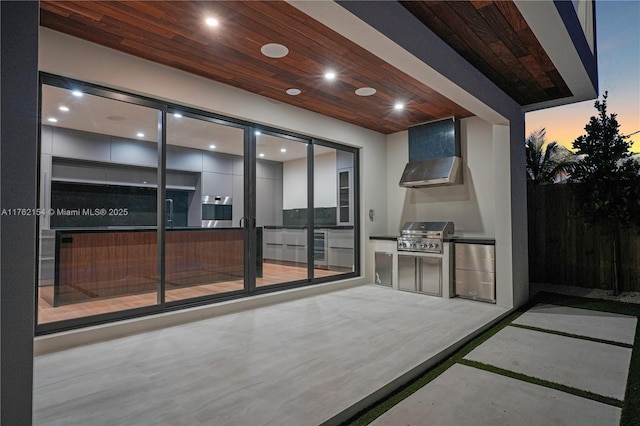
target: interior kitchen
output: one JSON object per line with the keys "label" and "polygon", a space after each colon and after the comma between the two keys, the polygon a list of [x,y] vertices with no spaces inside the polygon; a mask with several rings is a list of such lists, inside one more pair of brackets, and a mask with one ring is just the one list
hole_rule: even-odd
{"label": "interior kitchen", "polygon": [[[43,324],[101,314],[123,309],[156,305],[163,280],[165,301],[176,303],[245,293],[245,262],[250,262],[256,288],[278,287],[293,282],[355,273],[354,234],[354,152],[316,143],[309,152],[310,141],[235,122],[203,116],[177,107],[166,116],[166,148],[162,153],[157,109],[131,104],[80,91],[77,84],[73,90],[56,86],[57,78],[42,87],[42,112],[46,119],[41,128],[41,207],[49,213],[40,217],[39,287],[39,323]],[[255,143],[255,214],[251,224],[245,209],[245,137],[250,131]],[[158,260],[158,221],[164,208],[164,277],[161,281]],[[309,199],[306,181],[312,166],[314,175],[313,199]],[[250,226],[254,238],[250,254],[246,250],[245,233]],[[158,163],[164,154],[167,174],[158,174]],[[312,257],[312,270],[308,269],[308,256]]]}

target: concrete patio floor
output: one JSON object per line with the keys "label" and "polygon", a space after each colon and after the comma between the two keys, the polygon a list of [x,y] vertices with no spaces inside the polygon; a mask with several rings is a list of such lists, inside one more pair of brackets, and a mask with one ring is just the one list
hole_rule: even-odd
{"label": "concrete patio floor", "polygon": [[428,369],[505,315],[507,310],[496,305],[460,299],[445,299],[398,291],[376,285],[366,285],[299,299],[38,356],[34,359],[34,425],[235,425],[303,425],[338,424],[365,408],[400,385]]}
{"label": "concrete patio floor", "polygon": [[628,316],[560,306],[538,304],[465,356],[464,360],[482,363],[475,366],[455,364],[434,380],[392,408],[373,422],[374,425],[535,425],[618,425],[622,411],[619,407],[482,369],[482,364],[501,369],[622,401],[624,397],[633,341],[636,332],[637,318]]}

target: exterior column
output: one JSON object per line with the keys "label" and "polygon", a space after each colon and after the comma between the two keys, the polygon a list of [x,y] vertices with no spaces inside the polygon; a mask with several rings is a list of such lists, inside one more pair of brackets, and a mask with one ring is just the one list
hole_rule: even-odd
{"label": "exterior column", "polygon": [[0,216],[0,421],[3,425],[32,425],[33,368],[33,345],[35,308],[36,228],[37,216],[27,210],[18,211],[13,209],[36,209],[38,118],[38,55],[39,3],[35,1],[0,1],[1,26],[1,91],[0,164],[0,210],[7,209],[8,214]]}

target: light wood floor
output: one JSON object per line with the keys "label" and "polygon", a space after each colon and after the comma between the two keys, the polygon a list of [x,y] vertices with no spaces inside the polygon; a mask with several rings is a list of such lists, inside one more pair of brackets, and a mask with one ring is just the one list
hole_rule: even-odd
{"label": "light wood floor", "polygon": [[[52,299],[53,286],[39,287],[38,310],[38,324],[42,324],[93,315],[149,306],[157,305],[157,293],[153,292],[95,300],[56,307],[51,306],[44,298]],[[166,294],[166,301],[177,301],[210,295],[242,290],[244,285],[243,280],[235,280],[168,290]],[[263,277],[256,279],[256,286],[261,287],[281,283],[305,279],[307,275],[307,268],[266,263],[263,266]],[[320,269],[315,269],[315,277],[323,277],[341,274],[342,272]]]}

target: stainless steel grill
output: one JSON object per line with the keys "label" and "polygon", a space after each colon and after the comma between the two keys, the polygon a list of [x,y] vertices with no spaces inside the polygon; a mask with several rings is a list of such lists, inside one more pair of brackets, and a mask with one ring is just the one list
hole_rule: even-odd
{"label": "stainless steel grill", "polygon": [[408,222],[403,225],[400,236],[397,240],[397,245],[398,251],[420,252],[429,253],[442,253],[444,238],[454,234],[454,226],[453,222]]}

